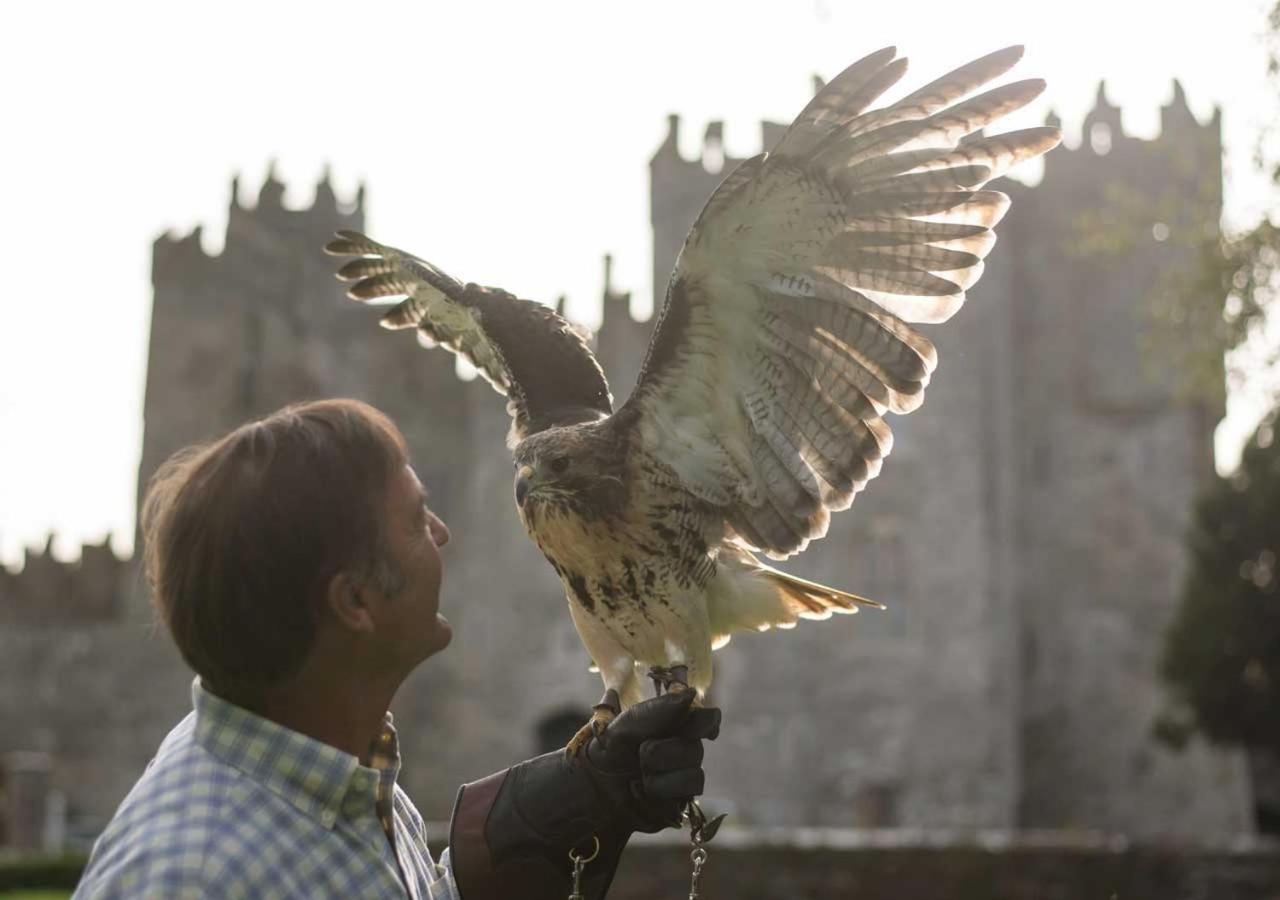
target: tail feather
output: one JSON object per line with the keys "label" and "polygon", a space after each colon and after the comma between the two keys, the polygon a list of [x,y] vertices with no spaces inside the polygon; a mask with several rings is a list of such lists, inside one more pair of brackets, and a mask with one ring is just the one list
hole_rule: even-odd
{"label": "tail feather", "polygon": [[856,613],[862,605],[884,610],[884,604],[864,597],[794,576],[759,563],[759,574],[775,585],[779,593],[798,609],[802,607],[814,616],[800,612],[801,618],[829,618],[832,613]]}
{"label": "tail feather", "polygon": [[710,594],[709,611],[714,649],[728,643],[731,633],[738,630],[766,631],[772,628],[792,629],[800,619],[825,620],[834,613],[854,614],[864,605],[884,610],[884,605],[874,600],[791,575],[764,564],[746,549],[725,547],[720,558],[721,567],[716,586]]}

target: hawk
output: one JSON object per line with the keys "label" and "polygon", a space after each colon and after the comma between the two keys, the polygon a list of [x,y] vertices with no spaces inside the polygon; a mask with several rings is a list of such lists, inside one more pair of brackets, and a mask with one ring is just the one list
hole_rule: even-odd
{"label": "hawk", "polygon": [[1041,126],[987,137],[981,130],[1041,94],[1043,80],[1015,81],[974,94],[1021,59],[1021,46],[982,56],[886,106],[870,105],[904,74],[908,62],[889,47],[854,63],[814,95],[772,150],[739,164],[714,191],[682,246],[635,390],[616,412],[602,371],[580,332],[545,305],[454,278],[432,264],[354,232],[342,232],[324,249],[332,255],[356,256],[337,271],[355,301],[403,299],[380,319],[387,329],[417,329],[425,345],[440,345],[466,358],[509,402],[517,513],[564,585],[573,623],[604,682],[605,696],[567,750],[573,753],[620,710],[641,700],[646,668],[660,689],[693,689],[701,699],[712,683],[712,653],[740,629],[782,628],[879,603],[787,574],[762,561],[787,559],[826,534],[832,512],[846,509],[880,469],[893,444],[885,413],[906,414],[918,408],[939,359],[932,343],[912,326],[950,319],[980,275],[1009,198],[983,186],[1017,163],[1044,153],[1060,143],[1059,129]]}

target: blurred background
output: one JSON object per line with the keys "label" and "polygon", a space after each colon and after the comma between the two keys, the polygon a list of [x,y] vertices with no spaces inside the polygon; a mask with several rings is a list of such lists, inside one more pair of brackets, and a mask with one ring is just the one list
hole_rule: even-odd
{"label": "blurred background", "polygon": [[[713,701],[725,709],[725,731],[708,755],[708,808],[731,813],[704,882],[716,897],[1277,897],[1280,881],[1280,599],[1280,445],[1273,442],[1277,332],[1269,315],[1280,248],[1274,228],[1279,23],[1269,2],[1172,5],[1081,0],[1061,10],[1024,2],[879,4],[826,2],[474,4],[42,4],[11,13],[0,61],[11,127],[0,147],[8,289],[0,301],[0,849],[0,886],[73,884],[84,854],[167,732],[189,709],[190,675],[152,620],[135,561],[135,504],[156,466],[173,451],[297,399],[354,395],[386,410],[404,430],[435,507],[452,528],[442,605],[458,633],[452,649],[422,666],[397,698],[406,787],[429,820],[447,820],[457,785],[562,743],[599,693],[554,577],[512,514],[504,402],[449,355],[376,328],[372,313],[345,300],[320,247],[336,228],[361,228],[458,276],[554,304],[592,331],[617,402],[629,393],[678,247],[706,197],[738,161],[769,147],[823,79],[890,43],[912,62],[891,100],[977,55],[1016,42],[1028,49],[1014,76],[1047,78],[1047,93],[1000,128],[1061,123],[1065,145],[996,186],[1014,198],[984,276],[955,320],[929,331],[942,360],[922,410],[894,423],[896,446],[879,479],[790,570],[885,601],[889,611],[736,640],[719,655]],[[687,859],[672,836],[636,845],[612,896],[675,896],[687,890]]]}

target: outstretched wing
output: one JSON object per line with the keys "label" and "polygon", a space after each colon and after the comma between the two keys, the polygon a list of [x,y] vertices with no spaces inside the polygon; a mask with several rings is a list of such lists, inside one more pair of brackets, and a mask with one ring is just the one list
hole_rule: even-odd
{"label": "outstretched wing", "polygon": [[581,334],[550,308],[497,289],[462,283],[421,259],[373,241],[359,232],[342,231],[324,248],[329,255],[358,257],[339,268],[337,278],[352,283],[347,296],[359,301],[376,302],[398,297],[405,298],[382,316],[381,324],[389,329],[416,328],[426,346],[440,345],[468,359],[498,392],[508,397],[508,409],[514,419],[509,440],[513,445],[527,436],[553,426],[601,419],[612,413],[611,398],[605,376]]}
{"label": "outstretched wing", "polygon": [[889,106],[868,111],[868,106],[903,74],[907,63],[890,47],[852,65],[813,97],[772,152],[744,162],[714,193],[686,240],[636,389],[619,418],[647,450],[675,469],[685,489],[721,510],[738,543],[783,559],[826,533],[831,510],[842,510],[878,471],[893,442],[884,412],[907,413],[918,407],[938,358],[932,344],[907,323],[940,323],[955,313],[978,276],[1009,198],[981,187],[1015,163],[1050,150],[1061,138],[1056,128],[1036,128],[989,137],[971,135],[1036,97],[1044,87],[1040,80],[1019,81],[962,99],[1009,69],[1023,52],[1016,46],[971,62]]}

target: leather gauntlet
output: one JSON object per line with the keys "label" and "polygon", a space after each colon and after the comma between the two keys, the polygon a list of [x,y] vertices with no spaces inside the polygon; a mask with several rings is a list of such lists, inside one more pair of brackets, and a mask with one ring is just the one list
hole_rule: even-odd
{"label": "leather gauntlet", "polygon": [[584,868],[582,888],[587,900],[604,898],[627,841],[634,831],[652,832],[679,825],[684,803],[703,792],[702,742],[719,734],[719,709],[690,709],[693,691],[663,695],[636,705],[612,721],[602,738],[592,738],[577,758],[569,759],[562,750],[546,754],[461,788],[455,805],[450,836],[450,858],[462,900],[504,900],[516,896],[530,900],[563,900],[570,888],[570,849],[588,858],[599,840],[599,854]]}

